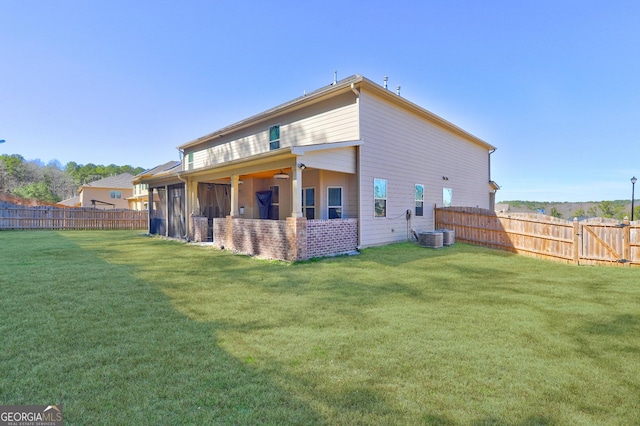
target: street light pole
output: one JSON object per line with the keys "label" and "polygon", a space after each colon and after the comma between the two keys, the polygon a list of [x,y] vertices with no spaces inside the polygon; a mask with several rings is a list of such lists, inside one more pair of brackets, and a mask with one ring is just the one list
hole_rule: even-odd
{"label": "street light pole", "polygon": [[635,184],[637,181],[636,177],[635,176],[631,178],[632,188],[631,210],[631,221],[635,220],[634,219],[634,200],[635,196],[634,194]]}

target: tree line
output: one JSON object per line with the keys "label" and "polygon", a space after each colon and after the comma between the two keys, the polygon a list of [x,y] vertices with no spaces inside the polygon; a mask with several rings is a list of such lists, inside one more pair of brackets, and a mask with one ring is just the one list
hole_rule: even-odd
{"label": "tree line", "polygon": [[51,203],[55,203],[77,195],[79,186],[104,178],[124,173],[137,175],[146,169],[128,165],[118,166],[114,164],[106,165],[98,165],[91,163],[85,165],[69,162],[64,166],[56,159],[45,164],[39,160],[28,161],[18,154],[2,154],[0,158],[0,190],[22,198],[33,199]]}
{"label": "tree line", "polygon": [[[546,202],[515,200],[501,202],[517,208],[525,208],[531,211],[535,211],[559,218],[565,218],[570,220],[575,217],[580,218],[599,217],[616,219],[621,221],[626,217],[630,217],[630,201],[626,200],[603,201],[597,202],[575,203],[564,203],[560,202],[556,203]],[[567,218],[559,209],[564,204],[587,204],[590,206],[583,208],[577,208],[568,212]],[[640,219],[640,203],[634,204],[634,219]]]}

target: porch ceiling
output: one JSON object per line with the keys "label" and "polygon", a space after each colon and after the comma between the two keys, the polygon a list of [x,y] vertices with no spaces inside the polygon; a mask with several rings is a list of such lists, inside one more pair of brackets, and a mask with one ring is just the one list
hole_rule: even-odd
{"label": "porch ceiling", "polygon": [[[247,174],[240,175],[240,179],[248,178],[269,179],[273,178],[274,175],[281,172],[279,171],[282,169],[275,169],[273,170],[269,170],[258,172]],[[288,168],[282,168],[283,173],[291,173],[292,169],[290,167]]]}
{"label": "porch ceiling", "polygon": [[[251,178],[256,179],[273,179],[274,175],[278,173],[282,170],[283,173],[291,175],[292,171],[291,167],[287,168],[259,171],[250,173],[243,173],[239,175],[239,180],[246,180]],[[217,183],[230,184],[230,177],[221,177],[223,178],[211,179],[200,179],[199,182]]]}

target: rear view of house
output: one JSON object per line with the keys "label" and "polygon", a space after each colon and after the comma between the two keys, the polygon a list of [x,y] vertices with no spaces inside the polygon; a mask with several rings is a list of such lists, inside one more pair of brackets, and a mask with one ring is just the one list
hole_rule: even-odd
{"label": "rear view of house", "polygon": [[[490,156],[495,148],[458,127],[362,76],[355,75],[179,146],[183,156],[182,166],[171,175],[141,179],[149,188],[150,194],[175,194],[160,204],[161,216],[180,223],[181,237],[211,240],[219,246],[254,255],[292,260],[350,252],[359,248],[407,240],[415,232],[433,230],[435,206],[468,206],[492,208],[497,185],[490,179]],[[180,211],[180,217],[171,217],[173,211]]]}

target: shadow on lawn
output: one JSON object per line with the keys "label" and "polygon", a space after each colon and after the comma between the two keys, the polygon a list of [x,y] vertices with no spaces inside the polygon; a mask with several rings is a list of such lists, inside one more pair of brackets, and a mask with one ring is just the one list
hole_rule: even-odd
{"label": "shadow on lawn", "polygon": [[[66,243],[58,245],[58,255],[64,252],[68,268],[78,274],[89,268],[91,280],[72,278],[48,284],[44,281],[35,284],[34,293],[50,292],[68,303],[44,306],[35,298],[29,309],[13,313],[20,316],[25,327],[41,321],[37,312],[46,312],[50,326],[46,336],[33,335],[38,340],[44,337],[48,343],[11,341],[25,335],[18,330],[10,336],[3,336],[5,348],[15,348],[15,362],[30,366],[11,369],[9,362],[0,368],[0,396],[3,403],[26,403],[19,395],[28,395],[28,401],[53,401],[64,404],[67,424],[323,424],[323,419],[309,405],[277,385],[265,374],[230,355],[217,341],[220,323],[193,321],[174,307],[169,297],[162,293],[155,284],[140,279],[135,265],[111,262],[110,258],[117,254],[117,250],[86,246],[69,234],[60,233]],[[47,256],[34,245],[33,257]],[[34,347],[39,347],[37,356],[27,351]],[[40,271],[46,276],[50,271]]]}
{"label": "shadow on lawn", "polygon": [[[303,369],[289,369],[288,360],[273,355],[256,341],[266,335],[273,336],[282,330],[285,339],[289,337],[287,327],[294,325],[311,331],[310,340],[322,342],[322,327],[330,327],[334,317],[351,327],[344,336],[357,336],[377,323],[369,308],[395,297],[401,305],[404,298],[429,303],[438,301],[433,289],[456,286],[456,274],[444,276],[426,292],[418,285],[406,285],[404,277],[393,277],[404,269],[395,267],[426,259],[439,262],[468,249],[434,251],[420,247],[383,257],[365,255],[349,259],[346,268],[354,273],[345,275],[344,268],[335,268],[332,260],[287,265],[267,263],[219,252],[213,254],[198,248],[167,250],[168,242],[137,237],[107,248],[97,244],[78,244],[92,252],[98,266],[109,272],[101,287],[105,298],[119,297],[126,286],[129,290],[101,326],[105,331],[115,323],[132,343],[133,356],[109,365],[114,369],[135,372],[140,358],[152,365],[149,373],[140,372],[131,383],[127,374],[120,376],[110,370],[97,376],[109,378],[113,388],[90,409],[108,417],[111,395],[119,391],[133,394],[124,398],[122,406],[134,405],[118,421],[127,417],[178,420],[182,423],[303,424],[322,424],[330,420],[354,424],[377,420],[381,423],[397,423],[403,416],[400,403],[386,398],[373,386],[361,378],[328,390],[321,387],[322,379],[307,377]],[[428,424],[456,424],[448,419],[430,412],[426,406],[421,418]],[[370,262],[389,267],[391,280],[367,281],[380,273]],[[235,355],[221,346],[220,339],[228,337],[231,332],[239,348]],[[459,275],[479,274],[478,270],[454,263],[452,267]],[[542,417],[532,417],[526,424],[553,424]],[[482,419],[472,424],[505,424],[496,419]],[[227,307],[224,297],[245,299]],[[312,361],[326,364],[324,359],[308,355]],[[301,395],[293,394],[289,389],[302,389]],[[113,280],[116,272],[125,280]],[[72,412],[74,403],[72,398],[68,403]],[[257,354],[259,366],[251,356]],[[295,356],[308,356],[302,351]],[[172,259],[165,259],[169,250]]]}
{"label": "shadow on lawn", "polygon": [[620,336],[620,337],[633,334],[637,334],[640,330],[640,316],[631,314],[620,314],[608,321],[589,322],[585,326],[581,328],[581,331],[587,334],[605,335],[614,336]]}
{"label": "shadow on lawn", "polygon": [[[402,242],[388,245],[366,248],[362,253],[362,257],[382,265],[391,266],[399,266],[417,261],[422,261],[426,259],[432,259],[436,261],[443,260],[447,260],[454,261],[455,257],[461,254],[467,255],[471,253],[475,255],[479,255],[477,246],[461,243],[456,243],[451,246],[445,246],[441,248],[431,248],[421,246],[414,242]],[[481,256],[502,257],[512,257],[517,255],[509,252],[497,250],[487,250],[485,247]]]}

